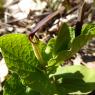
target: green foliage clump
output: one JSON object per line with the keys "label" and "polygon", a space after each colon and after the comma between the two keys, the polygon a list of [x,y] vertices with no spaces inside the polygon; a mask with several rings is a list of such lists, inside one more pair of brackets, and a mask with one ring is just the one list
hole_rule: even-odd
{"label": "green foliage clump", "polygon": [[69,93],[79,92],[80,93],[86,93],[90,92],[95,89],[95,69],[91,69],[85,66],[80,65],[76,66],[76,65],[71,66],[67,66],[61,67],[60,64],[63,64],[65,60],[69,59],[73,55],[77,52],[90,40],[94,37],[95,37],[95,25],[91,24],[85,24],[82,29],[81,33],[79,36],[75,37],[75,30],[67,25],[65,22],[60,29],[60,30],[57,37],[55,38],[50,39],[50,41],[46,44],[39,40],[37,43],[33,43],[29,40],[27,35],[23,34],[8,34],[0,37],[0,47],[2,51],[3,56],[9,69],[10,73],[9,73],[5,82],[3,91],[3,95],[29,95],[66,95]]}

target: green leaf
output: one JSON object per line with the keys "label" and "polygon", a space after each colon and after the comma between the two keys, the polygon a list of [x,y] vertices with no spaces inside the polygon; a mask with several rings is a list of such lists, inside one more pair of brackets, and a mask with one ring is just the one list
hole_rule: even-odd
{"label": "green leaf", "polygon": [[55,60],[56,60],[56,64],[63,64],[65,60],[67,60],[71,57],[72,57],[75,52],[73,53],[72,54],[71,50],[63,50],[63,51],[58,53],[58,55]]}
{"label": "green leaf", "polygon": [[45,51],[45,53],[53,56],[55,45],[56,39],[55,38],[51,38],[47,44]]}
{"label": "green leaf", "polygon": [[47,95],[53,93],[53,85],[51,85],[51,84],[46,73],[44,73],[44,71],[40,70],[42,69],[38,67],[40,63],[39,63],[34,54],[31,43],[26,35],[22,34],[11,34],[7,35],[0,37],[0,47],[2,51],[4,57],[7,65],[8,65],[9,70],[14,73],[16,72],[19,76],[23,84],[31,88],[35,91],[39,92],[42,95]]}
{"label": "green leaf", "polygon": [[71,49],[69,50],[63,50],[63,51],[58,53],[58,55],[56,59],[56,62],[59,63],[61,62],[62,63],[61,61],[64,61],[70,58],[71,57],[81,49],[87,42],[93,38],[93,35],[81,35],[77,37],[73,40],[73,41],[71,45]]}
{"label": "green leaf", "polygon": [[23,71],[25,70],[20,70],[18,74],[19,74],[20,77],[23,84],[24,85],[25,85],[33,89],[33,90],[38,92],[42,95],[52,95],[54,92],[54,85],[51,84],[47,76],[41,72],[39,71],[32,72],[30,71],[25,71],[27,70]]}
{"label": "green leaf", "polygon": [[95,69],[89,68],[85,67],[87,66],[79,65],[72,65],[74,66],[70,66],[58,67],[55,73],[50,75],[51,79],[53,77],[55,80],[56,86],[60,93],[62,94],[59,95],[63,95],[62,93],[66,93],[66,94],[67,95],[67,93],[69,93],[75,92],[79,91],[83,93],[89,92],[95,90]]}
{"label": "green leaf", "polygon": [[89,34],[90,31],[91,33],[91,29],[95,28],[95,24],[91,23],[86,23],[88,24],[84,24],[81,32],[81,35],[88,34]]}
{"label": "green leaf", "polygon": [[85,26],[83,27],[81,35],[80,35],[74,39],[71,46],[71,50],[72,54],[76,53],[77,52],[90,40],[94,37],[95,37],[95,25],[93,24],[85,24],[87,25],[83,25]]}
{"label": "green leaf", "polygon": [[[78,36],[78,37],[73,36],[75,35],[74,32],[73,28],[69,28],[70,36],[71,37],[70,42],[68,43],[68,46],[67,49],[63,49],[61,51],[57,52],[57,55],[51,59],[49,60],[48,64],[49,64],[49,66],[54,65],[54,64],[63,64],[65,60],[69,59],[70,57],[72,57],[75,53],[77,53],[88,41],[91,40],[93,37],[95,37],[95,27],[94,27],[95,26],[94,24],[91,24],[91,25],[89,24],[84,25],[84,27],[83,27],[81,35]],[[58,43],[55,45],[56,47],[53,47],[52,50],[53,51],[53,48],[56,48],[57,46],[59,47],[59,46],[61,47],[60,44],[62,45],[61,43],[66,43],[67,44],[66,41],[65,42],[62,39],[60,40],[60,39],[62,35],[61,35],[61,33],[60,34],[61,35],[60,38],[57,38],[57,40],[59,39],[60,41],[59,44]],[[58,42],[56,41],[56,42]],[[64,28],[63,28],[64,29]],[[58,36],[59,37],[59,36]],[[62,41],[61,41],[62,40]],[[69,40],[68,41],[69,41]],[[63,41],[63,42],[62,41]],[[64,46],[63,47],[64,47]],[[69,48],[68,48],[69,47]]]}
{"label": "green leaf", "polygon": [[48,53],[45,52],[46,48],[47,45],[43,42],[41,41],[39,41],[38,46],[41,52],[43,58],[46,63],[48,62],[46,61],[48,61],[50,57]]}
{"label": "green leaf", "polygon": [[69,27],[70,36],[71,40],[70,38],[70,44],[69,42],[68,46],[70,50],[71,44],[75,38],[75,31],[73,27]]}
{"label": "green leaf", "polygon": [[[74,33],[73,29],[68,27],[66,23],[62,23],[64,24],[62,25],[58,34],[58,35],[57,39],[52,39],[50,40],[46,49],[48,51],[52,54],[52,56],[50,60],[48,62],[48,66],[53,66],[51,65],[59,64],[64,62],[64,59],[61,59],[61,57],[59,57],[60,52],[67,51],[70,47],[72,40],[73,42],[74,37]],[[63,57],[63,54],[62,55]]]}
{"label": "green leaf", "polygon": [[[75,31],[74,31],[74,28],[71,27],[69,27],[69,33],[68,33],[68,31],[67,31],[67,35],[66,36],[67,36],[67,38],[68,38],[68,34],[70,35],[70,39],[68,40],[68,39],[67,40],[68,40],[68,43],[65,42],[64,40],[61,39],[65,39],[63,38],[65,36],[61,37],[62,35],[64,35],[65,32],[64,32],[65,30],[64,27],[67,27],[66,29],[68,30],[68,28],[67,25],[63,24],[63,27],[61,27],[62,28],[61,31],[63,34],[59,33],[60,34],[60,37],[58,36],[59,38],[55,39],[55,38],[52,39],[48,43],[46,48],[46,52],[47,52],[49,53],[52,54],[51,59],[48,61],[48,66],[51,66],[55,64],[57,65],[57,64],[61,64],[62,63],[63,64],[64,63],[64,60],[68,59],[70,56],[71,55],[71,51],[69,50],[71,48],[71,44],[73,41],[75,37]],[[56,55],[54,54],[54,49],[56,49],[55,43],[59,47],[59,45],[62,43],[62,44],[65,43],[68,44],[68,46],[66,50],[63,49],[60,51],[56,53]],[[59,39],[60,43],[57,43],[57,44],[56,43]],[[69,41],[69,40],[71,40]],[[64,45],[63,46],[64,47]],[[65,26],[64,26],[65,25]],[[62,29],[63,29],[63,30]],[[63,31],[64,30],[64,31]],[[69,33],[70,33],[70,34]],[[61,38],[60,38],[61,37]],[[57,40],[57,41],[56,41]],[[62,41],[61,40],[62,40]],[[57,44],[58,44],[58,45]]]}
{"label": "green leaf", "polygon": [[[71,57],[81,49],[86,43],[94,37],[95,37],[95,26],[94,28],[95,25],[88,25],[88,23],[82,31],[82,34],[77,37],[75,37],[70,45],[70,49],[68,50],[64,50],[58,53],[58,55],[56,59],[56,63],[61,63],[59,62],[63,63],[60,61],[63,61],[69,59]],[[89,26],[89,27],[88,28],[88,26]]]}
{"label": "green leaf", "polygon": [[56,38],[51,38],[48,43],[45,50],[45,53],[49,55],[48,66],[52,66],[55,62],[57,60],[54,60],[55,55],[54,57],[54,51],[56,40]]}
{"label": "green leaf", "polygon": [[[15,74],[13,74],[13,75],[8,77],[8,80],[5,81],[4,88],[3,95],[19,95],[23,93],[23,95],[27,95],[25,93],[25,88],[26,90],[25,85],[24,87],[20,81],[19,77]],[[19,88],[20,88],[20,89],[19,90]]]}
{"label": "green leaf", "polygon": [[33,90],[29,87],[26,87],[26,91],[27,95],[42,95],[40,93]]}
{"label": "green leaf", "polygon": [[73,42],[71,48],[72,53],[75,53],[79,51],[87,42],[93,38],[93,35],[81,35],[77,37],[76,37]]}
{"label": "green leaf", "polygon": [[[22,66],[22,69],[25,68],[29,69],[30,68],[37,67],[37,66],[39,63],[34,55],[34,54],[31,43],[29,42],[31,41],[29,41],[27,36],[23,34],[10,34],[8,35],[7,35],[0,37],[0,47],[1,49],[6,62],[9,68],[10,69],[14,67],[17,67],[19,70]],[[29,64],[29,68],[28,67]]]}
{"label": "green leaf", "polygon": [[[13,74],[13,75],[7,77],[9,78],[5,81],[4,86],[3,95],[19,95],[23,93],[23,95],[26,95],[25,92],[26,87],[22,85],[22,84],[17,74]],[[20,88],[20,89],[19,90],[19,88]]]}
{"label": "green leaf", "polygon": [[62,51],[63,50],[67,50],[68,48],[68,44],[69,44],[71,39],[70,34],[69,28],[66,23],[62,23],[64,24],[62,25],[58,34],[58,36],[56,40],[55,47],[55,54],[57,54],[57,53]]}
{"label": "green leaf", "polygon": [[7,80],[6,80],[4,84],[3,95],[23,95],[21,94],[26,95],[40,95],[40,94],[30,89],[30,88],[23,85],[22,84],[18,75],[14,73],[14,74],[9,75]]}

